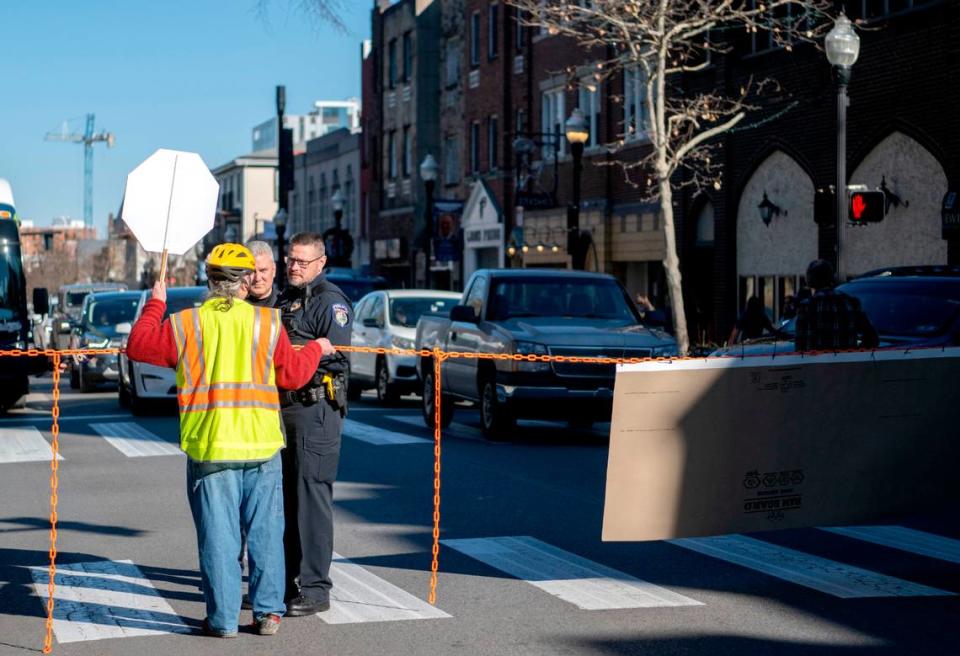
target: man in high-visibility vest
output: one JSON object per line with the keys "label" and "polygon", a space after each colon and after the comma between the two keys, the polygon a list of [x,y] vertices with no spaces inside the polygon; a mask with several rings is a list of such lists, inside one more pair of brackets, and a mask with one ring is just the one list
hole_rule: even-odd
{"label": "man in high-visibility vest", "polygon": [[254,255],[243,245],[227,243],[215,247],[206,260],[209,296],[202,306],[178,312],[165,319],[166,287],[158,281],[128,339],[127,352],[129,359],[176,369],[180,424],[181,449],[187,454],[187,494],[197,533],[201,574],[207,613],[202,629],[207,636],[236,637],[241,607],[241,571],[237,556],[241,548],[241,530],[246,534],[250,572],[249,588],[253,611],[253,630],[263,635],[275,634],[284,611],[285,567],[283,545],[284,520],[280,450],[284,447],[277,386],[296,390],[310,381],[322,356],[334,353],[334,347],[325,339],[312,340],[296,353],[282,324],[278,310],[253,306],[245,301],[254,269]]}

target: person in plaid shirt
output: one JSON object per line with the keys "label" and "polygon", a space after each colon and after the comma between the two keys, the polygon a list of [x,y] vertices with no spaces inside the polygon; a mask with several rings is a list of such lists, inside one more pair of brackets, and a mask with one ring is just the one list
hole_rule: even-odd
{"label": "person in plaid shirt", "polygon": [[796,325],[796,351],[841,350],[863,348],[875,348],[879,342],[877,333],[862,309],[860,303],[856,298],[834,290],[834,271],[832,265],[824,260],[816,260],[809,265],[807,271],[807,284],[813,289],[813,295],[799,304]]}

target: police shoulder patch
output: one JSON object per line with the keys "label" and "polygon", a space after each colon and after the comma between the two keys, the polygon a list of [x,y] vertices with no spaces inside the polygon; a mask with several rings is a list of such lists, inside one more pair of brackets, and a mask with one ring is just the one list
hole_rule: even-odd
{"label": "police shoulder patch", "polygon": [[333,317],[335,322],[342,327],[345,327],[349,321],[349,308],[343,304],[334,304],[332,307]]}

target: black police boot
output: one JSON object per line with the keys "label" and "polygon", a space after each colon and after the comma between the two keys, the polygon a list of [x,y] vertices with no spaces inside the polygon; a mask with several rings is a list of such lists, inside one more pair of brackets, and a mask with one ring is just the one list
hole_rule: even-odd
{"label": "black police boot", "polygon": [[287,607],[286,616],[291,617],[297,617],[311,615],[329,610],[330,606],[329,600],[322,602],[313,600],[301,594],[287,602]]}

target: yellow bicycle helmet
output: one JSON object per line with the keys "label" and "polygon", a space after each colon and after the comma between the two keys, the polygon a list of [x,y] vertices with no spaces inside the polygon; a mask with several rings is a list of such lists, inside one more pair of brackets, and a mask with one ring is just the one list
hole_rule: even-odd
{"label": "yellow bicycle helmet", "polygon": [[250,250],[241,244],[233,243],[224,243],[213,248],[206,260],[206,268],[208,279],[215,281],[227,281],[234,282],[239,280],[246,274],[255,271],[255,263],[254,258]]}

